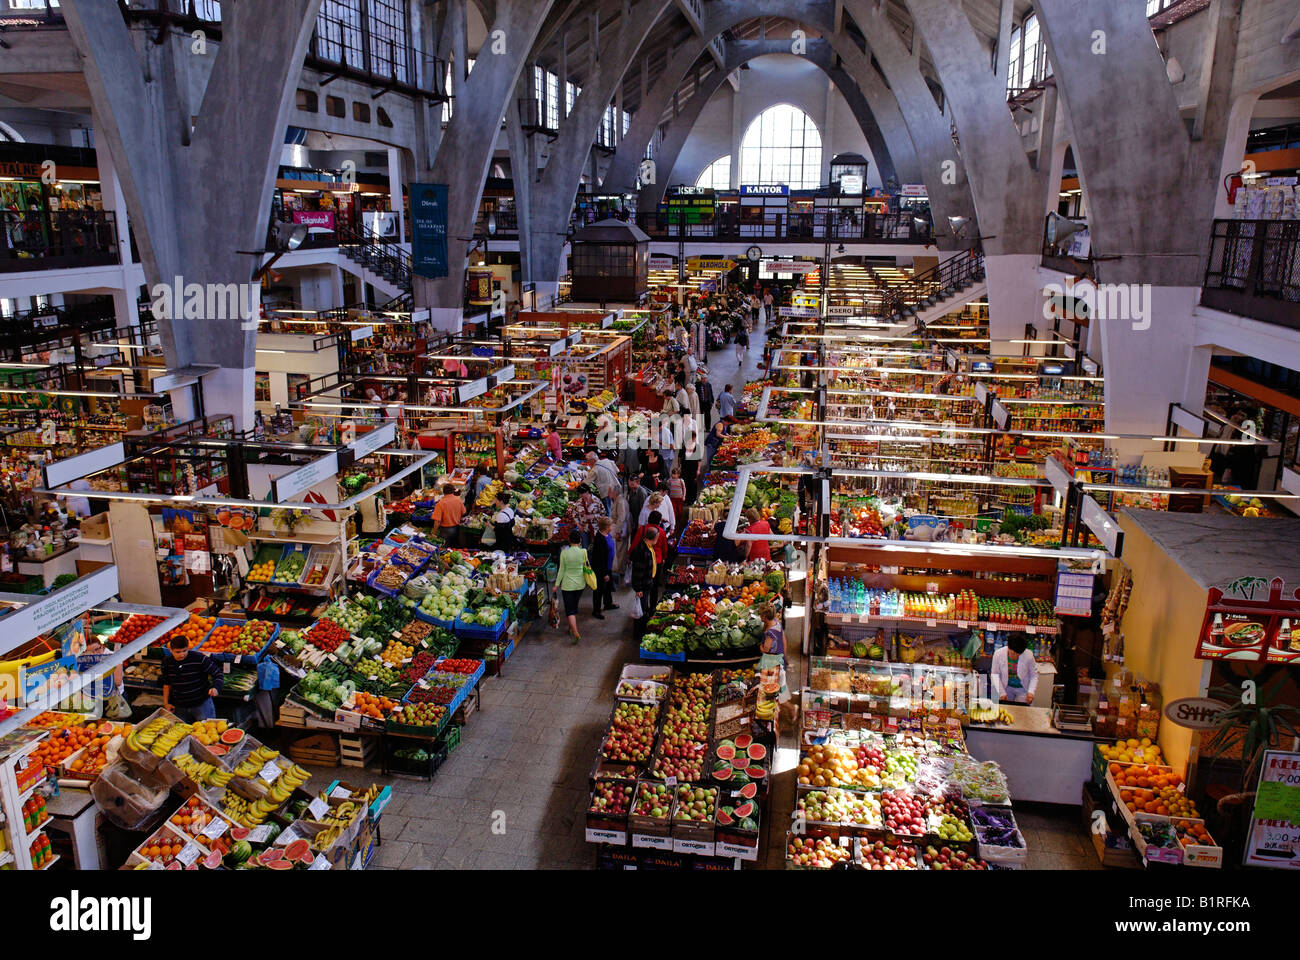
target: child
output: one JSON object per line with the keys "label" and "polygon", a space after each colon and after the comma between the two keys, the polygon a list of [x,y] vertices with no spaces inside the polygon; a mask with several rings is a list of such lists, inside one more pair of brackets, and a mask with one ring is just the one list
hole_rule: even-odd
{"label": "child", "polygon": [[686,486],[681,474],[680,466],[674,466],[671,471],[671,475],[668,484],[668,491],[675,517],[686,517],[685,508]]}
{"label": "child", "polygon": [[216,661],[196,651],[191,651],[188,638],[179,635],[172,638],[169,645],[170,655],[164,657],[161,674],[163,706],[182,720],[188,722],[215,718],[215,708],[212,698],[216,696],[223,684],[223,673]]}

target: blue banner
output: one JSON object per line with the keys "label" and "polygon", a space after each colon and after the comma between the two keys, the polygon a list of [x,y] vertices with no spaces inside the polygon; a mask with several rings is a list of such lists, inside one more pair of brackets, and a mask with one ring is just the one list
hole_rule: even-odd
{"label": "blue banner", "polygon": [[412,267],[416,275],[430,279],[448,277],[447,231],[448,213],[448,188],[446,184],[417,184],[410,186],[411,207]]}

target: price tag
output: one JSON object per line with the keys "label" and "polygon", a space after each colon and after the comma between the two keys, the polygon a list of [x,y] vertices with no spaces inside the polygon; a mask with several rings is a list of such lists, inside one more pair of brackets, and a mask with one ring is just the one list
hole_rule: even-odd
{"label": "price tag", "polygon": [[402,636],[402,632],[397,630],[392,631],[392,636],[396,639],[400,640]]}
{"label": "price tag", "polygon": [[937,621],[933,619],[926,619],[926,626],[932,628],[937,626]]}
{"label": "price tag", "polygon": [[351,797],[351,791],[340,785],[334,788],[329,797],[339,799],[347,799]]}
{"label": "price tag", "polygon": [[313,819],[319,820],[329,809],[329,805],[327,801],[318,797],[313,799],[308,808],[308,811],[311,815]]}
{"label": "price tag", "polygon": [[203,833],[210,839],[214,840],[224,834],[228,827],[228,823],[223,819],[219,818],[215,818],[203,828]]}
{"label": "price tag", "polygon": [[155,860],[150,862],[146,870],[165,870],[164,865],[160,862]]}
{"label": "price tag", "polygon": [[273,760],[266,763],[259,773],[259,778],[268,784],[272,784],[278,780],[282,772],[280,768],[276,762]]}
{"label": "price tag", "polygon": [[327,870],[331,869],[331,864],[327,857],[322,853],[317,856],[308,869],[311,870]]}
{"label": "price tag", "polygon": [[261,824],[251,829],[247,839],[252,843],[263,843],[270,835],[272,828],[272,824]]}
{"label": "price tag", "polygon": [[292,826],[283,831],[274,841],[274,846],[283,846],[293,842],[299,838]]}
{"label": "price tag", "polygon": [[1037,627],[1032,625],[1026,625],[1025,630],[1027,634],[1032,635],[1037,635]]}
{"label": "price tag", "polygon": [[1112,635],[1115,631],[1115,626],[1113,622],[1108,622],[1102,624],[1102,631],[1103,635]]}
{"label": "price tag", "polygon": [[869,621],[869,614],[865,613],[861,613],[858,618],[858,624],[867,624]]}
{"label": "price tag", "polygon": [[195,863],[204,854],[202,849],[197,843],[189,842],[176,857],[177,860],[187,867]]}
{"label": "price tag", "polygon": [[373,681],[371,682],[377,681],[378,678],[377,675],[372,674],[367,677],[368,681]]}
{"label": "price tag", "polygon": [[964,620],[958,620],[957,625],[959,629],[968,629],[968,622]]}
{"label": "price tag", "polygon": [[673,787],[677,785],[677,777],[666,777],[664,781],[665,786]]}
{"label": "price tag", "polygon": [[228,675],[231,671],[231,661],[225,661],[222,663],[223,673]]}

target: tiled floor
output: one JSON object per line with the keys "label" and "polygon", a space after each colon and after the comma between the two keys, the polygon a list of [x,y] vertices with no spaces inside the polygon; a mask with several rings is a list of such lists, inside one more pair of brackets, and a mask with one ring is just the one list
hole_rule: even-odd
{"label": "tiled floor", "polygon": [[[574,647],[560,630],[535,630],[520,643],[503,676],[484,680],[481,710],[464,726],[463,741],[431,782],[385,778],[348,768],[315,769],[311,787],[320,790],[333,778],[394,783],[394,797],[382,820],[383,839],[373,869],[591,869],[595,850],[583,840],[588,779],[613,702],[613,692],[622,664],[637,658],[629,616],[630,592],[617,598],[624,610],[608,613],[604,622],[591,619],[588,594],[580,619],[582,642]],[[1017,807],[1017,816],[1030,846],[1028,867],[1039,869],[1101,869],[1074,809]],[[782,868],[785,832],[794,803],[795,738],[786,734],[776,757],[768,830],[767,868]],[[716,393],[730,381],[738,394],[746,380],[757,376],[763,337],[755,336],[743,371],[739,371],[732,347],[711,354],[709,368]],[[787,627],[791,653],[791,689],[800,687],[797,646],[802,626],[794,620]]]}

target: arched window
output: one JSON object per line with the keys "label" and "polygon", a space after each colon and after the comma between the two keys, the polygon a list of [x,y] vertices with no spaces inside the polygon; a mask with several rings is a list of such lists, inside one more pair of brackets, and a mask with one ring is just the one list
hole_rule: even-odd
{"label": "arched window", "polygon": [[741,184],[783,183],[797,189],[815,188],[820,185],[822,150],[820,134],[815,124],[803,111],[789,104],[778,104],[763,111],[747,128],[741,143]]}
{"label": "arched window", "polygon": [[695,186],[703,188],[711,188],[717,190],[726,190],[730,188],[731,167],[732,159],[731,155],[724,155],[713,162],[700,174]]}

